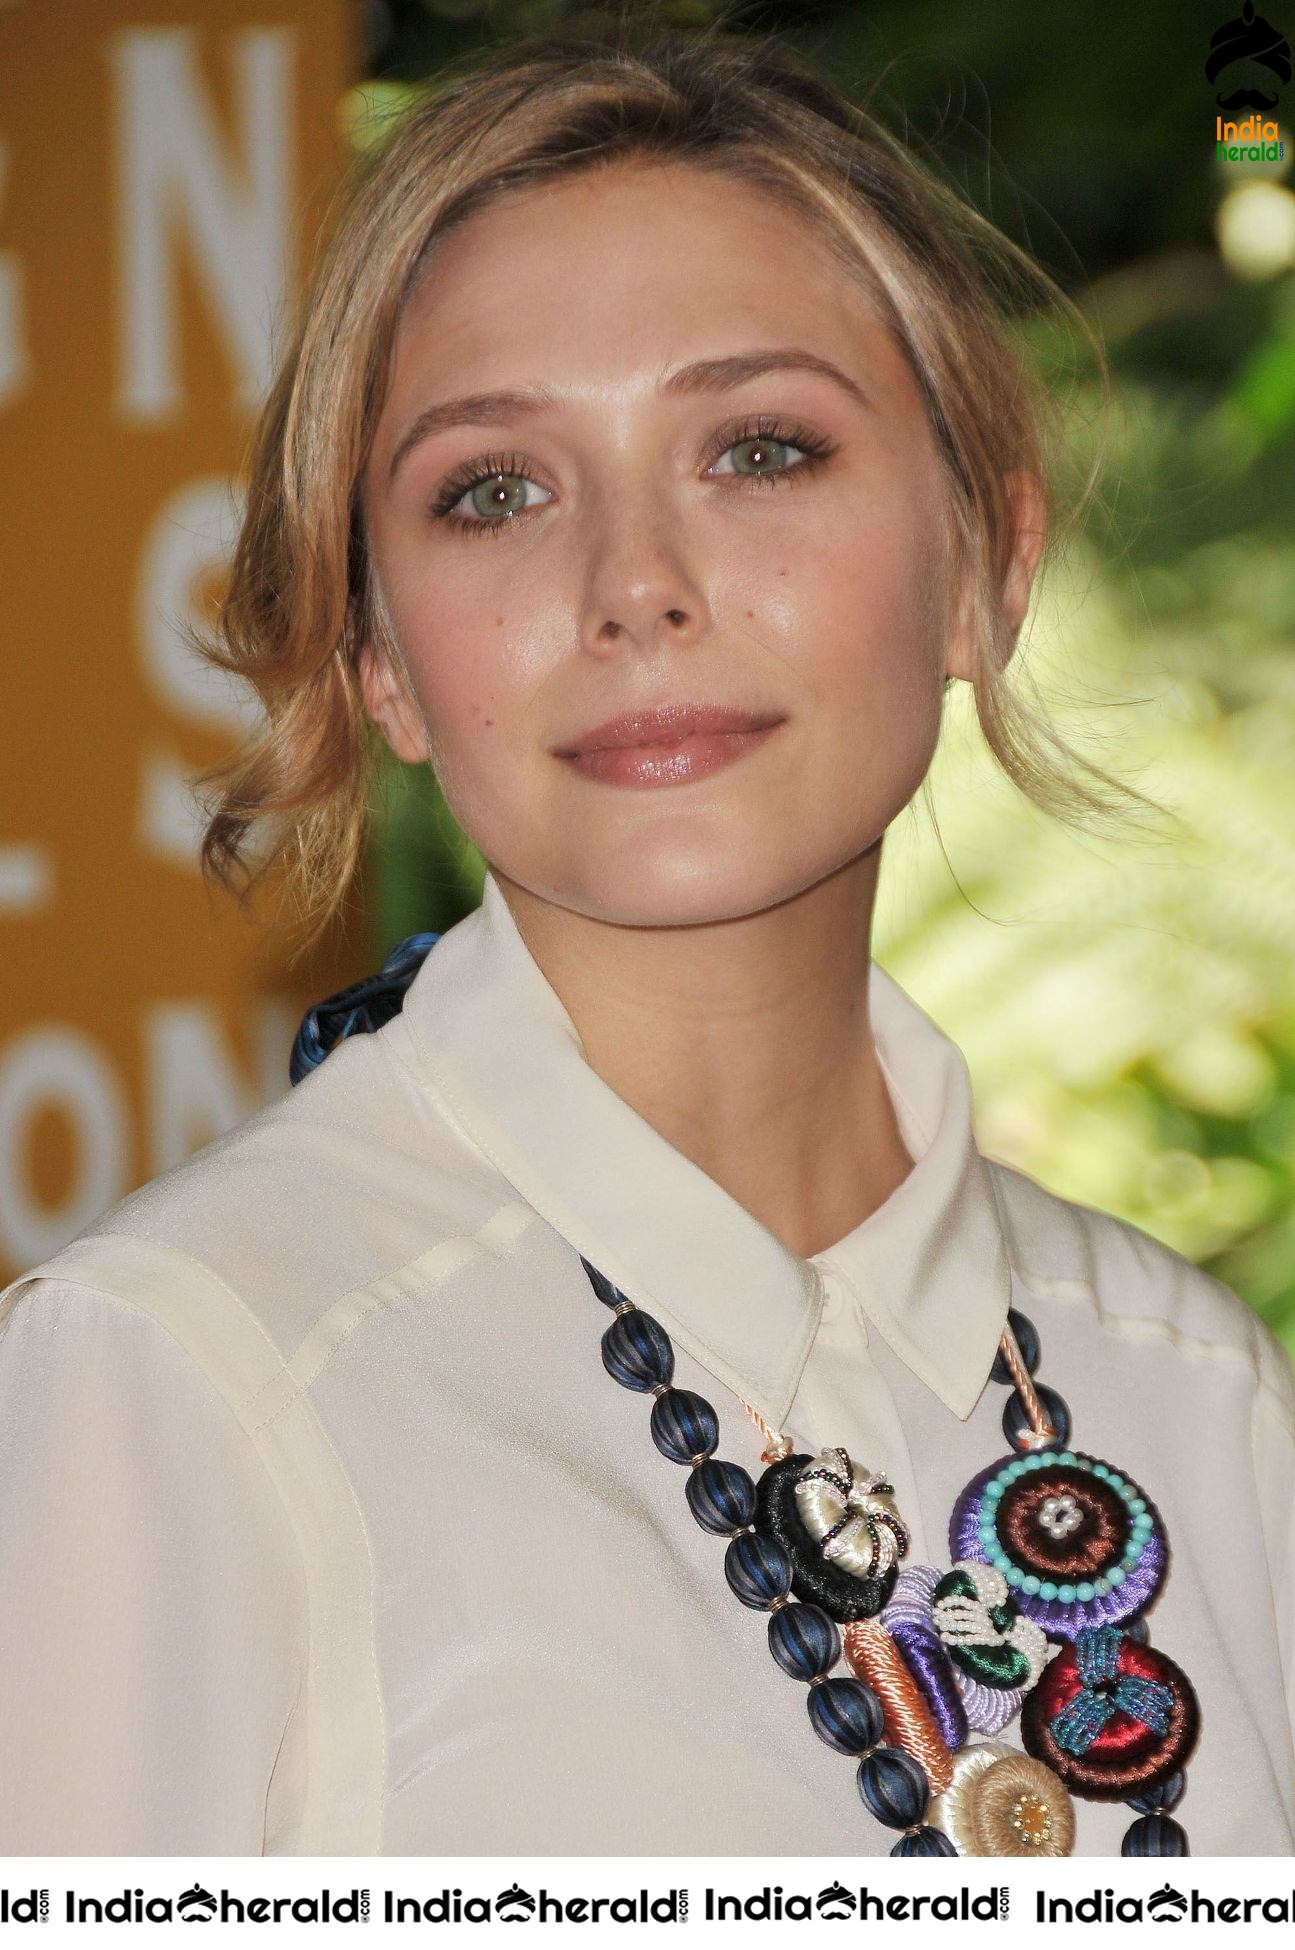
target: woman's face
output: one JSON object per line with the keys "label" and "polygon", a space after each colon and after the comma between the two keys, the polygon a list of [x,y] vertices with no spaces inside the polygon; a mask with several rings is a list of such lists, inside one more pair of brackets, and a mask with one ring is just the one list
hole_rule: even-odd
{"label": "woman's face", "polygon": [[[430,760],[452,813],[492,866],[539,897],[599,919],[643,925],[728,919],[783,902],[870,850],[917,789],[934,754],[945,674],[971,675],[941,524],[943,479],[916,386],[897,346],[814,230],[756,189],[678,164],[627,164],[516,193],[449,233],[401,320],[389,389],[361,492],[370,552],[416,697],[410,701],[366,650],[361,659],[366,706],[403,760]],[[689,768],[697,741],[672,759],[577,762],[563,755],[609,719],[674,703],[736,707],[775,727],[759,739],[710,741],[711,770]]]}

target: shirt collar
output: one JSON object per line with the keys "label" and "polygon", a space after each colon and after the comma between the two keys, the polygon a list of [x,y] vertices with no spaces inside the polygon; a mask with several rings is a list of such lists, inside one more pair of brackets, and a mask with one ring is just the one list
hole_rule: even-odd
{"label": "shirt collar", "polygon": [[496,881],[487,870],[481,906],[442,935],[409,985],[401,1015],[390,1026],[420,1081],[528,1203],[629,1298],[652,1314],[692,1356],[778,1428],[789,1411],[820,1319],[824,1271],[841,1280],[894,1353],[962,1420],[970,1415],[989,1375],[1008,1307],[1011,1269],[992,1179],[974,1139],[970,1080],[962,1053],[877,963],[870,965],[869,990],[872,1036],[914,1169],[884,1204],[839,1242],[810,1259],[800,1258],[615,1093],[590,1066],[572,1020],[523,941]]}

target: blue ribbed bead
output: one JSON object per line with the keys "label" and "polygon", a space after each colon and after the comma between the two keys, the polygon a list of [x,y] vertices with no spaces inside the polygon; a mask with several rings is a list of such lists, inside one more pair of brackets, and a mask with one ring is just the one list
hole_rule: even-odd
{"label": "blue ribbed bead", "polygon": [[921,1823],[929,1802],[929,1787],[926,1774],[918,1762],[902,1749],[887,1746],[861,1759],[856,1778],[860,1795],[873,1815],[885,1825],[896,1828],[909,1828]]}
{"label": "blue ribbed bead", "polygon": [[714,1409],[703,1397],[691,1391],[671,1388],[656,1398],[651,1413],[651,1435],[658,1449],[668,1458],[681,1464],[689,1464],[695,1456],[710,1456],[719,1440],[718,1418]]}
{"label": "blue ribbed bead", "polygon": [[581,1261],[597,1296],[604,1304],[613,1309],[626,1301],[627,1297],[618,1289],[582,1255]]}
{"label": "blue ribbed bead", "polygon": [[743,1530],[753,1522],[756,1511],[756,1494],[754,1482],[748,1472],[738,1464],[711,1458],[693,1470],[685,1486],[686,1499],[694,1518],[703,1529],[718,1535],[731,1535],[736,1531]]}
{"label": "blue ribbed bead", "polygon": [[[1071,1427],[1070,1410],[1056,1391],[1044,1385],[1035,1383],[1035,1392],[1051,1424],[1057,1432],[1053,1442],[1042,1453],[1048,1454],[1053,1450],[1068,1446]],[[1013,1389],[1007,1399],[1002,1418],[1002,1426],[1007,1440],[1013,1449],[1023,1453],[1029,1453],[1020,1438],[1032,1427],[1019,1394]]]}
{"label": "blue ribbed bead", "polygon": [[729,1545],[724,1562],[725,1575],[730,1589],[743,1604],[753,1609],[767,1609],[778,1597],[786,1597],[790,1590],[793,1571],[792,1559],[785,1547],[773,1539],[753,1532],[736,1536]]}
{"label": "blue ribbed bead", "polygon": [[777,1662],[788,1675],[807,1682],[827,1672],[840,1656],[841,1644],[837,1625],[821,1607],[807,1603],[792,1603],[774,1612],[769,1621],[768,1633],[770,1649]]}
{"label": "blue ribbed bead", "polygon": [[1143,1815],[1129,1827],[1122,1841],[1121,1855],[1126,1857],[1143,1856],[1188,1856],[1190,1852],[1186,1832],[1171,1816],[1157,1812]]}
{"label": "blue ribbed bead", "polygon": [[[1149,1641],[1149,1629],[1144,1615],[1138,1614],[1132,1618],[1121,1623],[1121,1629],[1125,1635],[1136,1643],[1144,1645]],[[1175,1805],[1169,1802],[1169,1806]]]}
{"label": "blue ribbed bead", "polygon": [[878,1697],[872,1689],[854,1677],[826,1678],[810,1688],[807,1697],[808,1714],[815,1731],[836,1753],[857,1757],[881,1742],[883,1730],[883,1711]]}
{"label": "blue ribbed bead", "polygon": [[621,1385],[640,1393],[671,1382],[674,1368],[674,1352],[666,1332],[650,1314],[637,1309],[614,1319],[602,1337],[602,1360],[607,1372]]}
{"label": "blue ribbed bead", "polygon": [[[1008,1308],[1007,1323],[1014,1335],[1028,1373],[1032,1376],[1036,1374],[1040,1359],[1040,1344],[1037,1332],[1029,1318],[1014,1308]],[[1013,1376],[1001,1351],[996,1355],[991,1371],[991,1379],[1003,1385],[1013,1386]]]}
{"label": "blue ribbed bead", "polygon": [[1180,1769],[1163,1782],[1136,1795],[1128,1797],[1128,1805],[1140,1813],[1169,1812],[1180,1803],[1186,1788],[1186,1777],[1184,1772]]}
{"label": "blue ribbed bead", "polygon": [[944,1856],[956,1856],[957,1850],[947,1834],[933,1826],[925,1825],[912,1834],[906,1833],[899,1838],[889,1851],[892,1857]]}

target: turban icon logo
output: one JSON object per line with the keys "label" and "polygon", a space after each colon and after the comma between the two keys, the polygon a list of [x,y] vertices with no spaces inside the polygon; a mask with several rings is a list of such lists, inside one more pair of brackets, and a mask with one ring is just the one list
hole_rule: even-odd
{"label": "turban icon logo", "polygon": [[1251,0],[1245,0],[1241,15],[1220,27],[1212,36],[1210,53],[1205,66],[1206,79],[1213,84],[1222,78],[1224,90],[1215,96],[1220,109],[1235,111],[1250,109],[1269,112],[1277,107],[1281,94],[1272,90],[1271,77],[1275,76],[1284,86],[1291,78],[1291,47],[1283,31],[1256,13]]}
{"label": "turban icon logo", "polygon": [[206,1922],[215,1914],[219,1906],[216,1897],[196,1882],[191,1888],[181,1894],[176,1903],[176,1911],[184,1921]]}
{"label": "turban icon logo", "polygon": [[1177,1922],[1183,1918],[1189,1907],[1188,1899],[1180,1892],[1166,1883],[1162,1888],[1152,1893],[1147,1900],[1147,1912],[1152,1920]]}
{"label": "turban icon logo", "polygon": [[838,1881],[821,1890],[815,1900],[815,1909],[819,1915],[837,1920],[847,1920],[853,1913],[857,1906],[855,1897]]}

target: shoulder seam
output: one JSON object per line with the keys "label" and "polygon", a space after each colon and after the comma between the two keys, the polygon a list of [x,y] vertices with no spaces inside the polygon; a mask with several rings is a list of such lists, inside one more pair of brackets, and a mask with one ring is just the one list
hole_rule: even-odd
{"label": "shoulder seam", "polygon": [[[1246,1347],[1187,1333],[1164,1319],[1150,1314],[1123,1314],[1106,1310],[1091,1282],[1032,1273],[1013,1258],[1013,1267],[1025,1288],[1048,1298],[1083,1302],[1091,1308],[1103,1330],[1128,1340],[1163,1340],[1188,1358],[1205,1362],[1221,1362],[1241,1367],[1252,1377],[1257,1395],[1270,1397],[1284,1417],[1289,1414],[1281,1393],[1266,1379],[1255,1345]],[[1263,1327],[1258,1315],[1250,1315],[1256,1327]]]}
{"label": "shoulder seam", "polygon": [[279,1399],[269,1394],[255,1426],[262,1429],[286,1411],[300,1395],[305,1394],[367,1316],[382,1308],[414,1301],[426,1301],[430,1290],[435,1291],[457,1268],[474,1258],[505,1251],[539,1216],[534,1208],[517,1199],[501,1207],[474,1233],[456,1233],[387,1274],[355,1286],[332,1303],[311,1328],[283,1367],[282,1375],[270,1377],[259,1393],[264,1398],[277,1383]]}
{"label": "shoulder seam", "polygon": [[[79,1285],[146,1312],[177,1340],[229,1402],[273,1482],[300,1549],[308,1597],[310,1652],[307,1692],[307,1785],[297,1852],[326,1855],[380,1854],[387,1762],[386,1714],[377,1665],[375,1572],[368,1530],[354,1486],[311,1400],[298,1389],[273,1427],[251,1419],[250,1408],[287,1367],[267,1330],[237,1293],[203,1263],[162,1242],[125,1235],[102,1234],[72,1243],[25,1277]],[[218,1311],[228,1330],[221,1342],[212,1316]],[[241,1323],[237,1338],[227,1327],[230,1320]]]}

